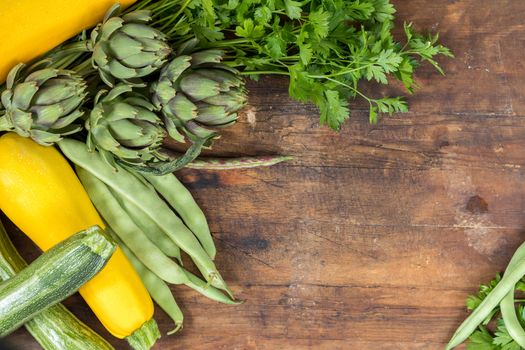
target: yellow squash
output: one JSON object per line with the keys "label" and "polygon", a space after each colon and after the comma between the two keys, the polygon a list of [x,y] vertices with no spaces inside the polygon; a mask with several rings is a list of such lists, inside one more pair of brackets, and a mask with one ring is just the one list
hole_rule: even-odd
{"label": "yellow squash", "polygon": [[4,81],[9,70],[16,64],[21,62],[26,63],[52,49],[63,42],[84,30],[94,26],[101,21],[105,13],[114,3],[119,2],[125,7],[131,4],[136,0],[6,0],[0,0],[0,37],[2,41],[0,48],[0,83]]}
{"label": "yellow squash", "polygon": [[[63,156],[53,147],[45,147],[37,144],[29,138],[24,138],[14,133],[8,133],[0,137],[0,209],[26,234],[44,251],[78,231],[85,229],[95,224],[104,227],[103,223],[73,170]],[[80,293],[93,311],[110,333],[119,338],[128,337],[153,317],[153,303],[140,278],[119,247],[102,271],[80,289]]]}

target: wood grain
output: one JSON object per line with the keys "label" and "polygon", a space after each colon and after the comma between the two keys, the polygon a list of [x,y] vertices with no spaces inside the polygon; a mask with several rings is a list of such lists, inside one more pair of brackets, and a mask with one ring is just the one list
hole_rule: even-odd
{"label": "wood grain", "polygon": [[[385,118],[377,125],[368,124],[364,103],[352,103],[352,117],[339,134],[318,126],[318,112],[311,106],[299,104],[287,98],[287,80],[269,77],[250,85],[250,103],[239,123],[226,131],[210,153],[223,156],[242,155],[289,154],[296,157],[293,161],[270,168],[223,172],[184,170],[179,173],[205,211],[218,246],[218,267],[244,304],[234,307],[215,304],[185,288],[172,288],[185,312],[185,329],[174,337],[163,337],[155,349],[366,349],[441,349],[465,315],[465,297],[504,268],[515,249],[525,240],[525,93],[525,68],[522,58],[525,48],[524,1],[475,0],[397,0],[398,22],[412,21],[416,28],[439,31],[443,42],[453,50],[457,59],[441,61],[447,74],[444,78],[425,65],[416,75],[421,90],[408,98],[412,112]],[[109,338],[82,300],[76,295],[66,304],[91,326]],[[25,331],[18,331],[8,339],[23,349],[37,349]],[[386,95],[401,92],[399,86],[385,88],[365,87],[371,95]],[[29,242],[12,229],[18,244],[32,257]],[[168,318],[160,312],[156,313],[163,332],[171,328]],[[112,340],[118,348],[126,349],[125,343]]]}

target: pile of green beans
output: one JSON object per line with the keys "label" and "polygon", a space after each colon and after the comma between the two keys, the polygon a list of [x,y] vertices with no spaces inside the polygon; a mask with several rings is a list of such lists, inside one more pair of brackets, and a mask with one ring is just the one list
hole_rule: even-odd
{"label": "pile of green beans", "polygon": [[[109,229],[117,238],[123,250],[139,274],[153,299],[175,322],[174,332],[182,327],[183,316],[167,283],[176,284],[183,284],[216,301],[227,304],[237,304],[231,291],[216,268],[213,261],[216,250],[205,216],[189,192],[173,174],[159,176],[153,175],[142,175],[118,165],[114,168],[102,159],[99,153],[89,151],[84,143],[70,139],[64,139],[58,143],[61,150],[76,166],[77,174],[95,206],[107,224]],[[182,265],[181,251],[187,253],[203,276],[204,280],[187,271]]]}
{"label": "pile of green beans", "polygon": [[525,276],[525,242],[516,251],[508,265],[503,276],[499,282],[489,294],[485,297],[481,303],[459,327],[456,331],[447,345],[445,350],[449,350],[459,345],[469,337],[476,329],[481,324],[492,315],[495,308],[499,305],[503,321],[508,332],[512,338],[520,347],[525,348],[525,331],[521,325],[516,314],[516,309],[514,303],[514,295],[515,285]]}

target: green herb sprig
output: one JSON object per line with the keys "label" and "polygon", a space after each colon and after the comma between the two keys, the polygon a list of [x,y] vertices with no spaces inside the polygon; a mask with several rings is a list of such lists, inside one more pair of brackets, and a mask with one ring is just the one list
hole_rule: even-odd
{"label": "green herb sprig", "polygon": [[415,32],[411,24],[404,23],[405,43],[397,42],[392,35],[395,7],[387,0],[305,0],[300,2],[292,0],[174,0],[150,1],[146,0],[139,3],[138,7],[152,10],[157,19],[155,26],[166,34],[175,46],[195,36],[199,39],[201,48],[219,48],[228,50],[227,63],[241,70],[243,74],[255,79],[266,74],[285,75],[290,78],[289,93],[296,100],[313,103],[320,109],[320,125],[326,124],[337,131],[350,114],[348,100],[358,97],[368,101],[370,122],[375,123],[381,113],[407,112],[408,108],[402,97],[371,97],[362,92],[359,85],[362,81],[372,81],[386,86],[392,77],[401,81],[410,94],[417,86],[414,80],[414,72],[421,63],[428,62],[443,74],[442,70],[435,59],[438,55],[454,57],[449,49],[438,43],[438,35],[422,35]]}
{"label": "green herb sprig", "polygon": [[[467,350],[521,350],[522,348],[513,339],[510,335],[501,316],[499,308],[497,306],[485,320],[469,337],[469,341],[466,346]],[[485,298],[501,280],[500,274],[497,274],[495,278],[486,285],[481,284],[477,294],[469,296],[466,301],[467,309],[471,311],[477,308]],[[521,325],[525,327],[525,309],[524,300],[515,300],[518,302],[516,314]],[[525,291],[525,283],[522,279],[515,286],[515,291]],[[495,325],[491,331],[488,327],[489,323]]]}

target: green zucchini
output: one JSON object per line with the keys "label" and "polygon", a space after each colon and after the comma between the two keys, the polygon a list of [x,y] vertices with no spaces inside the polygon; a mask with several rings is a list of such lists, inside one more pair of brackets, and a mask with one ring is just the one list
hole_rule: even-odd
{"label": "green zucchini", "polygon": [[27,267],[13,277],[0,283],[0,337],[4,337],[31,319],[40,312],[70,296],[104,267],[116,248],[114,241],[109,237],[97,226],[93,226],[70,237],[52,248],[43,254]]}
{"label": "green zucchini", "polygon": [[[103,338],[77,318],[61,304],[56,304],[38,314],[24,325],[29,332],[41,346],[45,350],[69,350],[73,349],[82,350],[114,350],[114,348]],[[18,253],[8,236],[3,224],[0,221],[0,280],[6,280],[12,277],[25,268],[27,264]]]}

